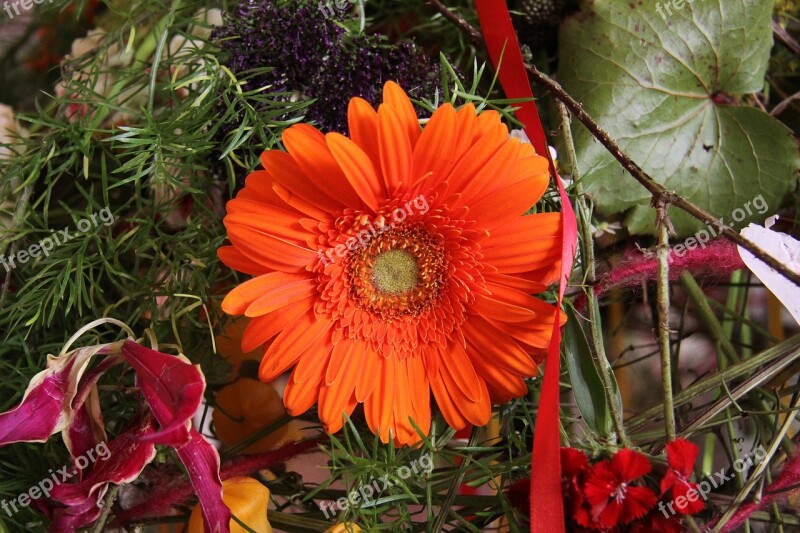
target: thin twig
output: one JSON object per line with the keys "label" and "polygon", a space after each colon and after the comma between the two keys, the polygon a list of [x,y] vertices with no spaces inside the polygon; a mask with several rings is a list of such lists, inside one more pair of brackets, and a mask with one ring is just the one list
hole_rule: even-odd
{"label": "thin twig", "polygon": [[780,114],[786,110],[791,103],[795,101],[800,100],[800,92],[798,92],[786,98],[776,105],[769,114],[774,117]]}
{"label": "thin twig", "polygon": [[466,33],[473,45],[479,48],[483,47],[484,42],[482,34],[465,20],[449,10],[440,0],[427,0],[427,2],[435,8],[443,17],[451,22],[456,26]]}
{"label": "thin twig", "polygon": [[111,509],[117,496],[120,486],[115,484],[108,492],[104,501],[102,513],[96,522],[94,528],[92,529],[92,533],[101,533],[104,529],[106,523],[110,514]]}
{"label": "thin twig", "polygon": [[780,42],[796,55],[800,55],[800,44],[793,38],[791,34],[776,21],[773,21],[773,33],[778,41]]}
{"label": "thin twig", "polygon": [[[608,359],[605,349],[599,304],[596,293],[590,289],[587,293],[588,321],[591,340],[590,351],[595,361],[602,382],[615,430],[620,442],[626,447],[630,447],[630,441],[624,426],[622,407],[618,402],[618,396],[614,381],[613,369]],[[584,196],[578,168],[577,157],[572,139],[569,113],[563,103],[557,102],[563,138],[576,194],[576,210],[580,220],[581,240],[581,260],[587,284],[592,288],[596,282],[595,263],[591,225],[591,212]]]}
{"label": "thin twig", "polygon": [[657,213],[658,243],[657,247],[658,269],[657,287],[658,341],[661,360],[661,369],[664,398],[663,406],[664,410],[666,438],[667,442],[674,441],[676,435],[673,397],[669,319],[670,298],[669,293],[669,240],[670,224],[667,213],[668,205],[662,198],[657,198],[655,202]]}
{"label": "thin twig", "polygon": [[[794,272],[751,241],[729,227],[706,211],[666,188],[651,177],[621,149],[614,139],[595,121],[583,109],[582,105],[573,98],[554,80],[531,65],[526,65],[527,72],[535,83],[545,89],[557,100],[563,103],[568,109],[630,174],[655,197],[669,199],[668,203],[672,204],[709,226],[718,227],[720,234],[748,251],[796,285],[800,286],[800,273]],[[439,0],[428,0],[441,14],[468,34],[470,40],[483,42],[482,34],[465,20],[452,14]]]}

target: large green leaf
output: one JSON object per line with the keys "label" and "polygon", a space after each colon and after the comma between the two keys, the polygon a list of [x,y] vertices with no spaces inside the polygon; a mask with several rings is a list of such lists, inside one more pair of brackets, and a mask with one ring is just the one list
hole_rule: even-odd
{"label": "large green leaf", "polygon": [[[772,0],[695,0],[678,9],[668,1],[599,0],[586,2],[581,13],[565,21],[561,34],[559,78],[567,91],[583,104],[585,108],[651,176],[675,192],[731,223],[733,213],[761,194],[772,213],[795,183],[798,166],[797,146],[789,130],[778,121],[755,108],[737,105],[739,96],[762,90],[772,39]],[[600,213],[611,214],[626,211],[626,224],[632,233],[654,233],[654,216],[649,195],[582,126],[575,126],[575,141],[586,192],[591,195]],[[670,213],[678,233],[685,235],[700,229],[700,223],[674,208]],[[736,226],[768,216],[752,208]],[[658,15],[657,5],[666,17]],[[670,5],[671,16],[663,5]]]}

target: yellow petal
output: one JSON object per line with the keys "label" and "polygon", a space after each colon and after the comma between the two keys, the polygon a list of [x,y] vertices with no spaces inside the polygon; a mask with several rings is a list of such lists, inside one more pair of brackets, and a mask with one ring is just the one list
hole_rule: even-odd
{"label": "yellow petal", "polygon": [[357,533],[363,530],[355,523],[350,522],[344,523],[337,524],[326,530],[325,533]]}
{"label": "yellow petal", "polygon": [[[260,533],[273,533],[267,518],[267,511],[270,493],[269,489],[257,480],[249,477],[235,477],[222,482],[223,488],[223,501],[230,509],[232,514],[249,528]],[[204,524],[200,508],[197,504],[192,512],[186,533],[204,533]],[[247,531],[234,520],[230,519],[230,533],[244,533]]]}

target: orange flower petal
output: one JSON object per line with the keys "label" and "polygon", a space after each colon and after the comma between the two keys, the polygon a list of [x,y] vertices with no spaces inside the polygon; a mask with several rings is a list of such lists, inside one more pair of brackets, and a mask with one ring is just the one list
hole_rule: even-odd
{"label": "orange flower petal", "polygon": [[263,170],[256,170],[249,174],[245,180],[245,186],[237,195],[236,199],[245,199],[269,205],[280,206],[285,204],[275,193],[272,188],[272,184],[275,180],[269,173]]}
{"label": "orange flower petal", "polygon": [[494,272],[488,272],[483,274],[486,280],[493,283],[500,284],[517,289],[530,294],[535,294],[543,292],[547,289],[547,285],[538,281],[532,280],[537,278],[529,279],[528,277],[519,275],[511,275]]}
{"label": "orange flower petal", "polygon": [[454,369],[444,364],[440,369],[440,377],[439,381],[446,386],[453,401],[465,419],[472,424],[476,426],[482,426],[486,424],[491,416],[491,405],[487,388],[484,379],[478,379],[476,385],[479,392],[479,401],[473,402],[467,397],[465,392],[456,381],[454,375]]}
{"label": "orange flower petal", "polygon": [[447,367],[454,381],[468,399],[473,402],[480,402],[480,387],[478,383],[480,379],[476,373],[463,347],[459,343],[454,343],[450,349],[444,349],[440,351],[441,358],[440,363]]}
{"label": "orange flower petal", "polygon": [[537,184],[535,178],[528,178],[513,184],[497,192],[470,206],[469,217],[474,220],[480,220],[486,229],[490,230],[506,222],[510,218],[519,217],[531,208],[536,200],[535,196]]}
{"label": "orange flower petal", "polygon": [[555,308],[553,307],[549,320],[547,319],[547,315],[537,317],[535,320],[524,322],[513,323],[508,323],[485,317],[486,322],[492,325],[503,334],[513,338],[526,346],[538,349],[538,353],[531,353],[536,358],[548,346],[552,333],[552,321],[555,316]]}
{"label": "orange flower petal", "polygon": [[259,378],[263,381],[270,381],[284,372],[295,363],[306,350],[330,328],[330,324],[325,321],[317,320],[313,312],[307,313],[284,329],[265,352],[259,368]]}
{"label": "orange flower petal", "polygon": [[272,186],[275,193],[285,204],[310,217],[318,221],[325,221],[330,219],[330,212],[310,202],[298,195],[290,189],[279,183],[275,182]]}
{"label": "orange flower petal", "polygon": [[308,383],[308,387],[313,389],[318,393],[319,386],[326,373],[334,346],[332,342],[333,329],[329,323],[330,331],[320,337],[306,349],[307,356],[302,358],[292,374],[290,381],[299,385]]}
{"label": "orange flower petal", "polygon": [[272,272],[257,277],[247,281],[232,290],[225,298],[222,303],[222,308],[224,312],[233,315],[237,315],[244,314],[247,309],[252,303],[263,295],[278,289],[284,285],[300,281],[307,280],[307,276],[300,274],[289,274],[281,272]]}
{"label": "orange flower petal", "polygon": [[394,433],[395,441],[401,445],[404,445],[419,440],[411,421],[414,417],[414,413],[411,395],[412,384],[409,383],[408,376],[408,358],[397,362],[395,377],[396,380],[395,385],[393,416],[394,420]]}
{"label": "orange flower petal", "polygon": [[228,213],[224,220],[226,224],[247,226],[274,238],[286,241],[298,246],[304,246],[311,235],[299,222],[297,214],[287,210],[254,202],[248,200],[236,199],[228,203]]}
{"label": "orange flower petal", "polygon": [[[490,130],[482,133],[455,165],[447,176],[434,177],[433,183],[438,184],[442,181],[447,181],[449,186],[447,190],[447,195],[459,193],[492,158],[508,140],[508,131],[502,124],[498,123]],[[483,113],[477,117],[476,122],[480,122],[487,113]]]}
{"label": "orange flower petal", "polygon": [[283,131],[282,139],[290,155],[312,183],[321,191],[344,206],[352,206],[358,202],[358,197],[355,190],[348,185],[348,180],[340,166],[329,149],[324,135],[317,129],[307,124],[296,124]]}
{"label": "orange flower petal", "polygon": [[407,131],[396,112],[389,106],[384,104],[379,107],[377,123],[378,125],[377,138],[380,149],[380,162],[387,191],[391,194],[397,193],[402,183],[407,188],[410,184],[411,178],[412,148]]}
{"label": "orange flower petal", "polygon": [[356,343],[348,339],[344,339],[334,344],[325,378],[325,385],[329,386],[333,383],[338,380],[348,367],[353,368],[360,368],[353,359],[353,354]]}
{"label": "orange flower petal", "polygon": [[478,296],[471,309],[474,313],[504,321],[516,323],[534,320],[537,315],[529,309],[501,301],[492,296]]}
{"label": "orange flower petal", "polygon": [[216,251],[219,258],[224,264],[233,269],[250,275],[257,276],[270,272],[270,268],[252,260],[238,250],[233,246],[223,246]]}
{"label": "orange flower petal", "polygon": [[[336,372],[336,378],[329,384],[323,383],[320,389],[320,397],[319,414],[327,432],[334,433],[342,428],[343,422],[343,413],[351,416],[354,405],[349,401],[354,394],[357,378],[361,377],[358,373],[350,371]],[[343,349],[347,352],[352,352],[353,342],[348,347]],[[333,367],[333,359],[328,365],[328,375]]]}
{"label": "orange flower petal", "polygon": [[328,133],[326,137],[328,147],[343,171],[350,184],[364,203],[375,211],[379,209],[382,199],[386,197],[386,193],[383,189],[383,182],[378,176],[376,169],[371,160],[361,148],[348,138],[338,133]]}
{"label": "orange flower petal", "polygon": [[274,270],[280,270],[290,272],[297,272],[317,259],[317,254],[303,245],[301,246],[270,236],[246,226],[227,223],[226,227],[231,242],[239,251],[253,261],[264,265]]}
{"label": "orange flower petal", "polygon": [[427,435],[430,429],[431,419],[430,390],[430,385],[425,371],[425,367],[421,357],[417,356],[407,359],[408,379],[411,386],[410,390],[414,422],[418,425],[423,434]]}
{"label": "orange flower petal", "polygon": [[245,330],[241,340],[241,347],[243,351],[248,352],[253,350],[262,345],[271,339],[286,327],[312,308],[315,300],[312,296],[292,303],[268,313],[257,317],[252,318]]}
{"label": "orange flower petal", "polygon": [[459,201],[455,203],[453,207],[460,205],[470,205],[477,200],[484,198],[488,195],[488,191],[493,188],[493,184],[498,182],[503,183],[515,164],[518,142],[516,139],[512,139],[502,145],[489,161],[484,164],[460,192],[461,195]]}
{"label": "orange flower petal", "polygon": [[261,153],[261,161],[266,173],[272,177],[273,182],[281,185],[304,200],[328,213],[335,213],[343,208],[343,204],[322,191],[314,181],[303,170],[292,155],[278,150],[269,150]]}
{"label": "orange flower petal", "polygon": [[448,387],[448,382],[442,379],[437,376],[436,380],[431,381],[431,390],[441,413],[448,425],[456,430],[460,430],[467,426],[467,421],[456,403],[451,396],[451,393]]}
{"label": "orange flower petal", "polygon": [[303,279],[298,281],[294,281],[266,291],[247,308],[244,314],[249,317],[256,317],[282,308],[292,303],[310,298],[315,294],[316,284],[314,280],[310,279]]}
{"label": "orange flower petal", "polygon": [[490,395],[491,402],[495,404],[504,403],[513,398],[517,398],[526,395],[528,391],[527,387],[522,377],[504,368],[495,365],[489,360],[484,358],[482,353],[475,353],[470,346],[468,353],[476,369],[485,381]]}
{"label": "orange flower petal", "polygon": [[392,425],[395,385],[394,373],[395,369],[395,361],[393,357],[386,358],[380,357],[379,362],[380,367],[379,372],[380,381],[364,404],[365,414],[370,429],[385,443],[389,442],[389,435]]}
{"label": "orange flower petal", "polygon": [[320,392],[320,387],[328,366],[331,351],[333,347],[330,340],[330,333],[323,335],[310,345],[289,378],[284,394],[284,404],[291,416],[297,416],[307,411],[319,400]]}
{"label": "orange flower petal", "polygon": [[451,104],[445,103],[435,111],[422,133],[413,151],[412,176],[414,180],[428,173],[435,177],[447,175],[453,164],[452,159],[455,146],[454,142],[457,132],[457,113]]}
{"label": "orange flower petal", "polygon": [[348,127],[351,139],[369,156],[376,168],[380,168],[380,152],[378,142],[378,114],[372,106],[365,100],[361,98],[356,97],[352,98],[348,106]]}
{"label": "orange flower petal", "polygon": [[479,316],[472,316],[463,326],[466,339],[468,343],[468,350],[480,353],[483,358],[496,364],[516,374],[528,377],[532,377],[536,374],[537,366],[529,355],[511,338],[495,328]]}
{"label": "orange flower petal", "polygon": [[360,357],[358,358],[362,363],[361,369],[363,373],[356,385],[356,398],[358,402],[364,402],[372,393],[380,378],[379,373],[381,368],[379,355],[370,350],[364,342],[355,344],[355,349],[360,352]]}
{"label": "orange flower petal", "polygon": [[404,128],[407,132],[412,148],[415,146],[420,136],[420,128],[416,113],[410,100],[404,90],[396,83],[392,81],[388,81],[384,86],[383,93],[383,100],[384,104],[392,108],[399,118]]}
{"label": "orange flower petal", "polygon": [[475,107],[472,103],[468,103],[457,110],[457,127],[458,133],[453,155],[453,160],[458,163],[473,144],[473,139],[477,125],[477,116]]}
{"label": "orange flower petal", "polygon": [[549,266],[560,261],[561,249],[561,213],[543,213],[526,216],[497,227],[490,232],[490,238],[482,243],[482,250],[485,260],[497,267],[500,273],[517,273],[531,270],[544,266]]}

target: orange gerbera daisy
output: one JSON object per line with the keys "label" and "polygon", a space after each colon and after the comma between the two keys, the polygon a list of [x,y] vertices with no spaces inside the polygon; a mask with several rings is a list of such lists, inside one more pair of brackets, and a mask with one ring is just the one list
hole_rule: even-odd
{"label": "orange gerbera daisy", "polygon": [[322,132],[304,123],[285,129],[282,139],[288,153],[272,149],[261,154],[264,168],[249,175],[244,188],[228,205],[224,221],[232,245],[218,250],[224,264],[255,277],[232,290],[222,302],[224,312],[252,317],[241,342],[245,352],[264,346],[259,378],[268,382],[295,366],[283,396],[288,413],[298,415],[319,402],[319,416],[327,431],[336,432],[358,404],[363,403],[367,423],[383,442],[410,444],[421,440],[410,419],[427,435],[431,421],[431,391],[446,421],[457,430],[469,424],[484,425],[490,417],[491,405],[527,394],[524,378],[537,374],[534,358],[545,354],[556,309],[529,294],[540,292],[557,277],[560,254],[560,213],[523,215],[543,194],[549,182],[548,162],[529,145],[511,137],[495,111],[477,112],[470,103],[457,110],[447,102],[435,111],[422,131],[408,96],[396,83],[387,82],[378,111],[361,98],[352,98],[348,111],[350,137]]}

